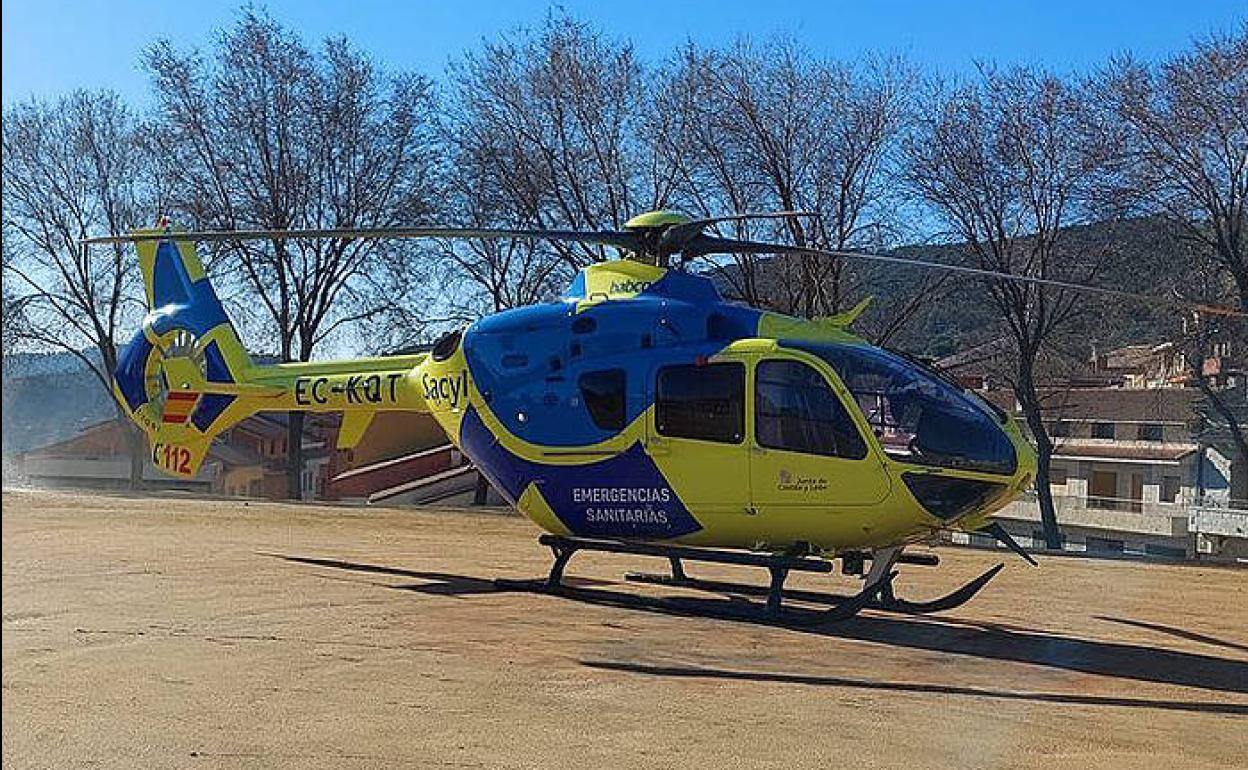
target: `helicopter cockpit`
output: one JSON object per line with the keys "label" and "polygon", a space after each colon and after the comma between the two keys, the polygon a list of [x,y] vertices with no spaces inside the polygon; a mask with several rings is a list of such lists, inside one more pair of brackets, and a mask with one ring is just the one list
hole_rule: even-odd
{"label": "helicopter cockpit", "polygon": [[849,389],[886,454],[901,462],[1011,476],[1017,468],[1016,450],[1001,426],[1002,416],[993,412],[993,408],[920,364],[879,348],[851,344],[793,342],[786,345],[814,354],[828,363]]}

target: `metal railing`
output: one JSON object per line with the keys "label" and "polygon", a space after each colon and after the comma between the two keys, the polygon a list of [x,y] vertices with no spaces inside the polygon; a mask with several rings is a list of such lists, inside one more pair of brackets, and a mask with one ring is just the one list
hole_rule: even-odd
{"label": "metal railing", "polygon": [[1224,509],[1248,515],[1248,499],[1237,499],[1233,498],[1227,499],[1206,496],[1205,498],[1191,502],[1191,506],[1209,509]]}

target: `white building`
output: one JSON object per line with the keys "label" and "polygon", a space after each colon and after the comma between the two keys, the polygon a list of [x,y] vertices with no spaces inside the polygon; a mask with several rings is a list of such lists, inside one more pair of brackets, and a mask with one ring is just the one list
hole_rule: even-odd
{"label": "white building", "polygon": [[[1237,508],[1241,503],[1230,500],[1231,463],[1220,451],[1195,439],[1197,391],[1183,388],[1146,389],[1092,388],[1048,391],[1044,395],[1048,429],[1055,445],[1052,463],[1051,487],[1067,550],[1180,558],[1197,556],[1248,557],[1248,540],[1235,538],[1236,524],[1226,531],[1224,517],[1194,517],[1198,508],[1224,510]],[[1006,528],[1025,546],[1044,547],[1034,493],[1017,501],[998,514]],[[1203,539],[1199,521],[1218,520],[1220,529]],[[1018,408],[1012,398],[1001,406]]]}

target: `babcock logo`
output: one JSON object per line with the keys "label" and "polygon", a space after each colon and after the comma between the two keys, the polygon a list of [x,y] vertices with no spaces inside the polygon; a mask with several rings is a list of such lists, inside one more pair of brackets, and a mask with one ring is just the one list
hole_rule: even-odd
{"label": "babcock logo", "polygon": [[639,281],[627,280],[625,281],[613,281],[610,286],[609,293],[614,294],[623,294],[627,293],[634,294],[643,292],[651,286],[653,282],[647,281]]}

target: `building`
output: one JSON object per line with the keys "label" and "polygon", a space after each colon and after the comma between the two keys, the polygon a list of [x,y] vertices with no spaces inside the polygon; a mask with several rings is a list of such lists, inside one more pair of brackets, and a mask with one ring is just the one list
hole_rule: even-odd
{"label": "building", "polygon": [[[286,468],[287,416],[281,413],[265,413],[252,416],[229,429],[213,444],[197,475],[189,480],[174,478],[159,471],[145,454],[142,481],[149,488],[182,489],[204,494],[277,499],[286,498],[287,482]],[[109,419],[91,425],[70,437],[18,453],[12,466],[17,477],[31,484],[54,487],[127,488],[130,482],[130,459],[125,425],[119,419]],[[307,419],[303,447],[306,461],[301,492],[302,499],[324,498],[332,476],[344,469],[344,460],[333,447],[338,420],[317,415]]]}
{"label": "building", "polygon": [[[396,504],[448,503],[455,504],[498,504],[502,499],[484,484],[477,472],[448,440],[436,422],[427,414],[396,412],[374,421],[357,447],[346,451],[335,448],[340,421],[337,415],[311,414],[305,415],[303,446],[304,465],[299,499]],[[262,413],[251,416],[226,430],[215,440],[197,476],[189,480],[170,477],[158,470],[145,455],[143,482],[149,488],[181,489],[198,493],[250,498],[287,499],[288,476],[286,467],[289,417],[286,413]],[[54,487],[127,488],[131,480],[125,426],[115,418],[94,423],[74,435],[13,455],[13,475],[31,484]]]}
{"label": "building", "polygon": [[370,503],[405,504],[499,504],[502,498],[486,484],[475,469],[449,441],[441,427],[430,415],[411,412],[394,412],[372,423],[357,446],[346,453],[343,469],[330,480],[329,496],[334,499],[366,501]]}
{"label": "building", "polygon": [[[1042,391],[1047,428],[1054,443],[1050,479],[1057,515],[1068,550],[1104,554],[1121,554],[1173,558],[1204,557],[1248,558],[1248,540],[1236,536],[1235,523],[1224,518],[1240,516],[1248,523],[1248,511],[1236,512],[1241,503],[1231,498],[1232,463],[1223,452],[1198,438],[1200,392],[1186,388],[1069,388]],[[1025,546],[1044,547],[1038,505],[1033,493],[1007,506],[998,516],[1008,531]],[[998,405],[1017,413],[1018,405],[1008,390],[988,393]],[[1216,529],[1208,531],[1204,521],[1217,521]],[[1199,511],[1225,511],[1220,517]]]}
{"label": "building", "polygon": [[1091,356],[1091,366],[1093,371],[1130,388],[1157,388],[1181,386],[1189,381],[1191,376],[1186,360],[1178,346],[1173,341],[1154,344],[1143,344],[1131,345],[1101,353],[1093,349]]}
{"label": "building", "polygon": [[[288,479],[286,466],[289,420],[287,413],[257,413],[231,427],[221,435],[210,450],[209,461],[218,464],[218,475],[213,491],[222,495],[287,499]],[[299,499],[326,499],[331,477],[345,467],[345,457],[333,447],[340,422],[336,415],[305,415],[302,449],[304,462]]]}
{"label": "building", "polygon": [[[110,489],[121,489],[130,486],[131,466],[126,426],[116,418],[95,422],[67,438],[55,441],[15,454],[11,466],[16,477],[36,485],[54,487],[86,487]],[[182,489],[203,493],[211,492],[216,478],[216,470],[206,463],[194,479],[184,480],[169,477],[155,467],[150,458],[145,455],[142,476],[144,484],[154,488]]]}

